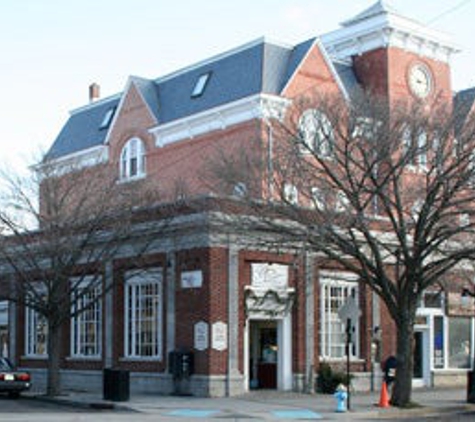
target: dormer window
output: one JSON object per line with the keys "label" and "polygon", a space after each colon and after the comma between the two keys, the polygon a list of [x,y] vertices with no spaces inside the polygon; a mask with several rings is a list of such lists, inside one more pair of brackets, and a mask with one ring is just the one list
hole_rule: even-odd
{"label": "dormer window", "polygon": [[121,153],[120,162],[120,179],[125,180],[139,178],[145,176],[145,150],[144,143],[138,138],[131,138],[124,146]]}
{"label": "dormer window", "polygon": [[191,95],[192,98],[198,97],[202,95],[207,85],[211,75],[211,72],[207,72],[199,76],[199,77],[195,85]]}
{"label": "dormer window", "polygon": [[112,107],[107,110],[99,127],[100,130],[105,129],[107,129],[110,125],[116,109],[116,107]]}

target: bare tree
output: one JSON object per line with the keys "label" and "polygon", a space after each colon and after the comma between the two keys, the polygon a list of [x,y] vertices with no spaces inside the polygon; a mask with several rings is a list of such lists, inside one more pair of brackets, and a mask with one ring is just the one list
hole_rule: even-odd
{"label": "bare tree", "polygon": [[[465,114],[461,115],[438,99],[433,104],[401,103],[388,104],[387,99],[356,92],[350,102],[334,97],[295,100],[285,120],[272,122],[274,137],[271,149],[267,139],[262,141],[261,153],[251,152],[246,163],[255,162],[255,171],[238,172],[242,162],[231,155],[212,167],[226,193],[251,174],[262,177],[261,184],[272,188],[240,197],[253,217],[247,219],[247,228],[273,234],[274,241],[264,240],[268,247],[284,244],[303,247],[321,254],[344,269],[354,273],[381,298],[395,323],[398,367],[392,403],[399,406],[407,406],[411,399],[413,368],[413,338],[416,310],[424,292],[468,265],[475,255],[475,211],[474,174],[475,128],[473,120]],[[241,217],[240,228],[245,228]]]}
{"label": "bare tree", "polygon": [[[2,232],[0,247],[0,261],[2,285],[0,289],[0,296],[34,312],[36,324],[42,329],[37,334],[40,350],[33,350],[29,353],[47,354],[48,361],[47,380],[47,394],[51,396],[60,394],[60,378],[59,373],[64,327],[70,320],[95,307],[112,286],[104,282],[104,266],[120,253],[121,247],[135,245],[133,257],[138,260],[147,251],[153,240],[152,230],[147,237],[139,228],[142,210],[152,206],[158,200],[157,193],[143,182],[128,184],[120,184],[111,176],[110,168],[98,166],[86,169],[69,168],[66,173],[46,160],[34,172],[32,177],[22,178],[4,172],[3,181],[8,187],[2,193],[2,208],[0,212],[0,225]],[[167,219],[163,219],[158,230],[165,229]],[[161,214],[156,211],[157,225]]]}

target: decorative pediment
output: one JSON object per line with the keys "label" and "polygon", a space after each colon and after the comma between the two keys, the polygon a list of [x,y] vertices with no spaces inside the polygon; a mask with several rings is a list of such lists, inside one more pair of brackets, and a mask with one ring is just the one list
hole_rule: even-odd
{"label": "decorative pediment", "polygon": [[293,288],[275,289],[260,289],[247,286],[245,289],[245,309],[247,317],[256,318],[283,318],[288,315],[292,308],[295,298],[295,289]]}

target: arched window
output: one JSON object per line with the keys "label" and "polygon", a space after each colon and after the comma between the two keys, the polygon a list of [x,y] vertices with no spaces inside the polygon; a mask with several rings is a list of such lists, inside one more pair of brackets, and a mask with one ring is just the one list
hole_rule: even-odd
{"label": "arched window", "polygon": [[120,158],[120,179],[131,179],[145,176],[145,150],[144,143],[138,138],[132,138],[123,147]]}
{"label": "arched window", "polygon": [[315,109],[309,109],[304,112],[300,118],[299,125],[300,132],[303,144],[303,150],[314,153],[323,158],[329,158],[332,156],[334,147],[334,135],[331,123],[327,116],[323,113]]}

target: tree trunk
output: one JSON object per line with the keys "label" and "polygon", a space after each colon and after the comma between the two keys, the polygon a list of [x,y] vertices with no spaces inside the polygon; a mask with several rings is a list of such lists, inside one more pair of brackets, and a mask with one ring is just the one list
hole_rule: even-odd
{"label": "tree trunk", "polygon": [[50,397],[59,396],[61,388],[60,383],[60,365],[61,343],[61,331],[60,326],[54,324],[50,324],[48,334],[48,356],[47,379],[47,389],[46,394]]}
{"label": "tree trunk", "polygon": [[406,310],[407,314],[404,316],[398,319],[396,337],[397,335],[397,349],[396,353],[397,363],[396,375],[391,401],[392,405],[400,407],[406,407],[410,404],[412,391],[413,367],[413,351],[414,319],[410,317],[410,312]]}

